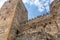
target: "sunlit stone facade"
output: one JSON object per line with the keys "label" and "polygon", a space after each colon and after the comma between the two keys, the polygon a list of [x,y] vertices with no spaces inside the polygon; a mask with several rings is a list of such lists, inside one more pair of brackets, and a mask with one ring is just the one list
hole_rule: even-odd
{"label": "sunlit stone facade", "polygon": [[50,14],[47,14],[43,16],[39,16],[36,18],[32,20],[28,20],[28,13],[22,1],[23,0],[10,0],[6,2],[5,3],[0,10],[0,40],[60,40],[60,0],[54,0],[51,5],[50,8],[51,10]]}

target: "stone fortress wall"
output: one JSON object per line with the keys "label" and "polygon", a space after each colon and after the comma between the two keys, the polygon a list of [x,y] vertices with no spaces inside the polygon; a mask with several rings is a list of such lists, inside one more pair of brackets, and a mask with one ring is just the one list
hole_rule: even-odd
{"label": "stone fortress wall", "polygon": [[5,40],[3,39],[8,40],[60,40],[60,0],[54,0],[54,1],[51,5],[50,7],[51,11],[51,13],[46,15],[41,16],[37,16],[39,17],[32,20],[28,21],[28,16],[27,18],[28,13],[23,3],[22,4],[22,0],[10,0],[4,4],[0,11],[0,16],[1,14],[0,19],[0,32],[1,30],[0,35],[0,40]]}

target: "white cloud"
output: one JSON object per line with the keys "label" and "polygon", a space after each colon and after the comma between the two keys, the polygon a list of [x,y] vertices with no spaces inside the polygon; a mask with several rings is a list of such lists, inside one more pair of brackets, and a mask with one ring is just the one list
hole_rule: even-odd
{"label": "white cloud", "polygon": [[55,0],[50,0],[50,5],[53,1]]}
{"label": "white cloud", "polygon": [[24,4],[25,3],[29,3],[30,0],[22,0]]}
{"label": "white cloud", "polygon": [[46,6],[46,11],[48,12],[50,10],[49,6]]}
{"label": "white cloud", "polygon": [[[49,10],[49,5],[48,7],[49,4],[48,4],[50,1],[50,4],[55,0],[23,0],[23,2],[31,5],[32,6],[33,5],[37,6],[39,11],[42,12],[46,7],[46,10]],[[45,8],[44,9],[44,7],[45,7]]]}
{"label": "white cloud", "polygon": [[0,8],[1,8],[5,1],[8,1],[6,0],[0,0]]}

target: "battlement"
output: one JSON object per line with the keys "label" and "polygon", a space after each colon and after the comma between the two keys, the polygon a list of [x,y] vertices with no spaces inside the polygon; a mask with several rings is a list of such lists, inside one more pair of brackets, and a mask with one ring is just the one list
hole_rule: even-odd
{"label": "battlement", "polygon": [[[53,1],[51,5],[50,6],[51,11],[50,14],[49,13],[41,15],[29,20],[25,20],[19,24],[24,24],[29,23],[29,22],[39,18],[39,19],[43,19],[44,18],[48,15],[52,15],[54,16],[59,15],[57,11],[57,10],[59,7],[60,6],[56,6],[60,4],[60,1],[59,3],[60,0],[59,0],[55,1],[57,0]],[[55,14],[56,13],[58,14]],[[49,17],[50,17],[51,16],[49,16]]]}
{"label": "battlement", "polygon": [[[50,20],[49,23],[51,20],[53,20],[54,17],[53,16],[52,14],[48,14],[48,15],[42,16],[37,18],[29,21],[25,21],[20,23],[20,26],[22,26],[20,28],[22,27],[23,30],[25,30],[31,28],[31,25],[33,25],[33,23],[37,25],[39,23],[39,26],[40,24],[44,24],[49,22],[45,22],[47,21]],[[32,26],[33,28],[34,26]],[[29,25],[27,26],[27,25]],[[40,23],[39,22],[40,22]],[[29,27],[28,26],[29,26]],[[25,29],[26,28],[26,29]],[[21,30],[22,31],[22,30]]]}
{"label": "battlement", "polygon": [[[46,15],[47,16],[52,14],[46,13],[48,14],[44,14],[36,17],[28,20],[25,20],[22,22],[19,23],[23,25],[24,24],[26,24],[37,19],[44,20],[45,17],[46,19]],[[49,16],[49,17],[50,17],[51,16]]]}

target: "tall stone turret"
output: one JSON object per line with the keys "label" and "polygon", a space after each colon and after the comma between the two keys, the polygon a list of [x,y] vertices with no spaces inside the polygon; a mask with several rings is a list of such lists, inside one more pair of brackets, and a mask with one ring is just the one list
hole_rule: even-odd
{"label": "tall stone turret", "polygon": [[59,33],[60,31],[60,0],[54,0],[53,3],[52,2],[50,9],[51,7],[51,13],[55,19],[57,23],[59,28]]}
{"label": "tall stone turret", "polygon": [[20,22],[21,22],[28,19],[27,16],[27,12],[26,7],[25,9],[23,2],[22,4],[22,0],[10,0],[6,2],[5,3],[0,10],[0,40],[15,40],[16,35],[18,32],[16,31],[19,31],[20,26]]}

